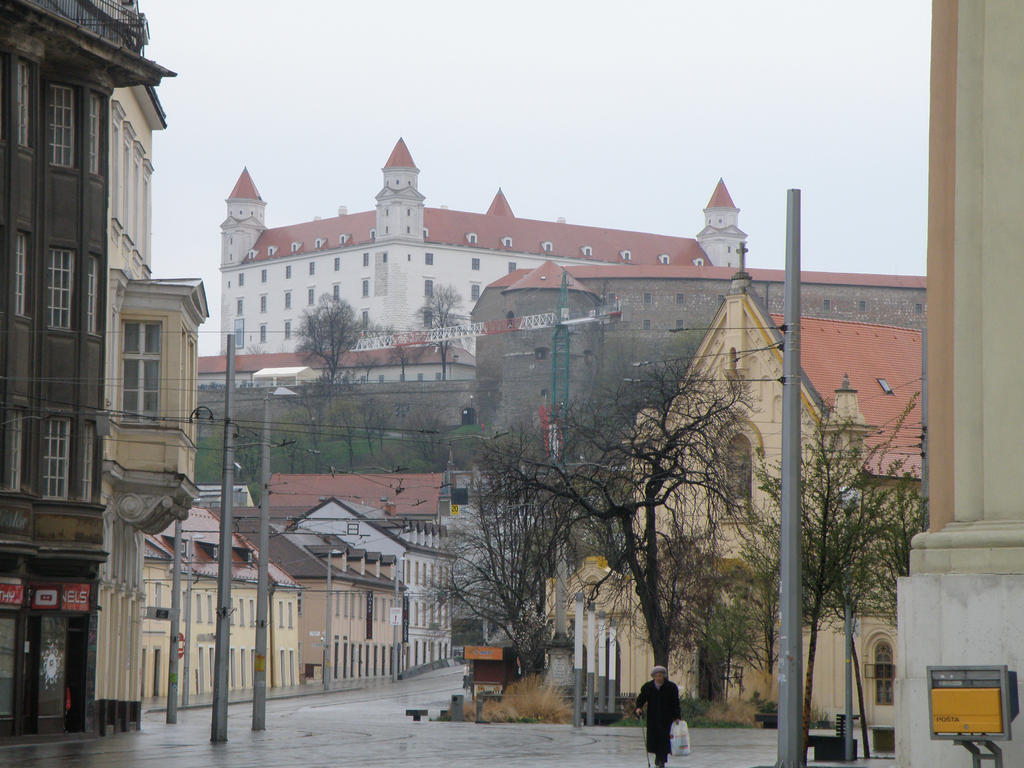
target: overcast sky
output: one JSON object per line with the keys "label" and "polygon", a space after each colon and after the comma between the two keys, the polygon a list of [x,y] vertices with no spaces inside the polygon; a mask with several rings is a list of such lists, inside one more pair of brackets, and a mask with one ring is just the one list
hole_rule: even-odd
{"label": "overcast sky", "polygon": [[353,212],[371,209],[382,182],[380,170],[399,135],[404,137],[418,167],[427,205],[484,212],[500,185],[517,216],[692,237],[702,226],[701,214],[719,177],[724,177],[749,237],[751,267],[783,267],[786,189],[803,189],[803,269],[925,274],[930,0],[719,0],[610,3],[524,0],[514,3],[445,0],[362,3],[312,0],[302,3],[141,0],[152,31],[146,55],[179,74],[159,87],[169,126],[154,142],[153,267],[155,277],[203,277],[213,316],[203,328],[201,354],[218,350],[220,231],[227,195],[245,165],[266,202],[270,227],[336,215],[339,204]]}

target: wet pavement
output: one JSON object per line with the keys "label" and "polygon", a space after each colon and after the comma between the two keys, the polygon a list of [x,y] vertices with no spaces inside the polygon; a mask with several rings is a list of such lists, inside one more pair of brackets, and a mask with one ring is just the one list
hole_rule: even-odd
{"label": "wet pavement", "polygon": [[[462,667],[441,670],[395,684],[379,683],[373,687],[325,693],[307,689],[267,702],[267,731],[251,732],[251,704],[237,702],[229,707],[227,744],[210,744],[210,708],[201,706],[180,711],[178,725],[165,725],[163,712],[149,708],[144,714],[143,731],[98,739],[0,747],[0,767],[5,768],[60,766],[70,768],[189,768],[201,766],[247,768],[306,766],[313,768],[325,767],[413,765],[417,768],[460,768],[464,766],[557,766],[561,768],[644,768],[647,764],[639,728],[575,728],[553,725],[414,722],[403,714],[407,708],[428,709],[432,718],[448,705],[452,694],[461,693]],[[749,768],[774,764],[777,732],[754,729],[694,729],[691,734],[694,750],[690,756],[670,759],[670,765],[698,768]],[[847,765],[894,768],[893,760],[870,760]]]}

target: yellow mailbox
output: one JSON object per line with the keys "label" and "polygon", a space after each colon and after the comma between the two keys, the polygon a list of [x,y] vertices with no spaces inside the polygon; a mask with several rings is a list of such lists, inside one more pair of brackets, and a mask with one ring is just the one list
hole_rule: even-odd
{"label": "yellow mailbox", "polygon": [[953,667],[928,667],[930,725],[932,739],[973,740],[1010,740],[1011,722],[1017,713],[1017,697],[1016,674],[1004,666]]}

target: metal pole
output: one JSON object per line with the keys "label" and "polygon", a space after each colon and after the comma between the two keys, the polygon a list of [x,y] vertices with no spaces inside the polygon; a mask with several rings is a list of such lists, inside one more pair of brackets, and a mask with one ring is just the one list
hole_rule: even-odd
{"label": "metal pole", "polygon": [[332,605],[332,560],[333,548],[328,550],[327,557],[327,580],[326,609],[326,636],[324,640],[323,661],[322,667],[323,687],[324,691],[329,690],[331,669],[330,660],[330,652],[333,644],[332,631],[332,617],[331,613]]}
{"label": "metal pole", "polygon": [[584,599],[582,591],[576,593],[574,645],[574,705],[573,728],[580,727],[582,711],[583,665]]}
{"label": "metal pole", "polygon": [[617,632],[615,619],[611,619],[609,624],[608,663],[608,696],[607,711],[612,713],[616,712],[616,697],[617,693],[616,689],[617,675],[616,667],[617,657]]}
{"label": "metal pole", "polygon": [[224,443],[220,532],[220,544],[218,550],[218,601],[216,630],[213,699],[211,726],[211,741],[215,743],[227,742],[228,686],[230,632],[229,618],[231,610],[231,569],[234,460],[233,427],[231,418],[235,371],[235,338],[233,334],[228,336],[226,353],[227,361],[227,375],[225,392]]}
{"label": "metal pole", "polygon": [[800,463],[801,459],[800,428],[801,419],[800,404],[801,385],[800,370],[800,190],[790,189],[787,195],[787,224],[784,323],[782,456],[780,578],[780,654],[778,666],[779,698],[778,768],[798,768],[806,763],[806,753],[803,742],[802,679],[801,549],[800,527],[801,505]]}
{"label": "metal pole", "polygon": [[188,706],[190,693],[190,665],[192,634],[192,602],[193,576],[193,540],[189,538],[184,540],[186,550],[184,554],[188,562],[188,580],[186,593],[185,618],[185,642],[183,662],[183,684],[181,688],[182,697],[181,702],[182,706]]}
{"label": "metal pole", "polygon": [[854,760],[853,735],[853,673],[852,664],[853,642],[853,628],[852,609],[847,595],[844,608],[845,640],[845,718],[846,722],[845,735],[845,760],[850,761]]}
{"label": "metal pole", "polygon": [[[393,628],[392,663],[392,681],[397,683],[399,674],[399,661],[400,625],[396,623]],[[399,566],[402,561],[400,556],[396,555],[394,566],[393,580],[394,584],[394,605],[401,608],[401,604],[399,600]]]}
{"label": "metal pole", "polygon": [[566,628],[567,612],[566,607],[568,568],[567,559],[564,552],[559,551],[557,557],[555,591],[555,617],[554,640],[557,643],[566,641]]}
{"label": "metal pole", "polygon": [[929,475],[928,426],[928,388],[927,355],[927,329],[922,331],[922,379],[921,414],[922,427],[921,442],[921,455],[922,459],[921,476],[921,493],[923,506],[924,528],[930,528]]}
{"label": "metal pole", "polygon": [[586,653],[587,665],[587,677],[586,698],[587,726],[594,726],[594,704],[596,676],[595,672],[596,640],[596,617],[595,606],[591,602],[588,612],[587,641]]}
{"label": "metal pole", "polygon": [[174,529],[174,550],[172,564],[172,585],[169,654],[166,723],[171,724],[177,724],[178,696],[178,658],[180,626],[181,599],[182,521],[176,519]]}
{"label": "metal pole", "polygon": [[264,730],[266,726],[266,708],[267,686],[266,674],[269,558],[270,433],[269,418],[270,389],[264,393],[264,414],[261,444],[261,493],[258,543],[259,557],[258,562],[255,643],[255,656],[253,660],[253,695],[252,730]]}
{"label": "metal pole", "polygon": [[607,679],[606,662],[606,615],[604,611],[600,611],[598,615],[598,629],[597,652],[598,656],[597,671],[597,685],[596,689],[597,701],[595,708],[599,712],[604,710]]}

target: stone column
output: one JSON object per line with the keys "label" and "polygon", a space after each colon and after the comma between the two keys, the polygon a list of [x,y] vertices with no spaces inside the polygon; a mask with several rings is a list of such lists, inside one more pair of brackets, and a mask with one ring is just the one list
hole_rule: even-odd
{"label": "stone column", "polygon": [[[1020,165],[1024,154],[1024,54],[1024,6],[1017,0],[933,0],[928,251],[930,530],[914,538],[910,577],[900,582],[897,666],[896,730],[898,766],[962,767],[968,758],[963,748],[929,738],[926,666],[944,664],[1004,664],[1024,674],[1024,621],[1018,607],[1024,604],[1024,495],[1019,477],[1024,456],[1024,399],[1016,393],[1024,377],[1024,357],[1017,342],[1024,323],[1024,264],[1019,251],[1024,239],[1024,182]],[[1018,740],[1003,744],[1006,765],[1024,765],[1024,743]]]}

